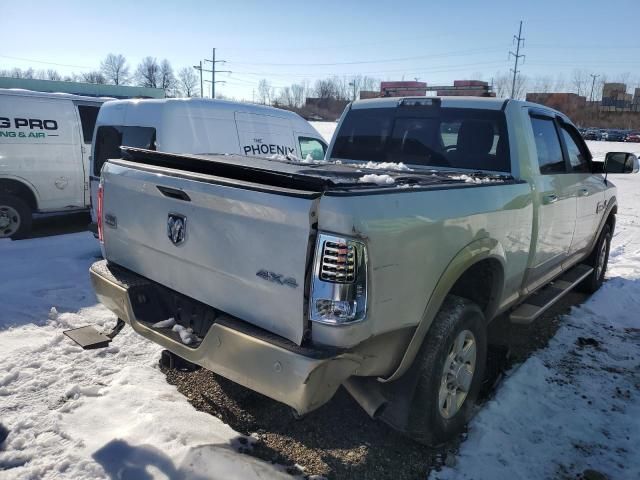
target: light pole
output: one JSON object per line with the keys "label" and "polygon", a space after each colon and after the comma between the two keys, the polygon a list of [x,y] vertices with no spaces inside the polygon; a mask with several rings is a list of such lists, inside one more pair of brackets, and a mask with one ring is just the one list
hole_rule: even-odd
{"label": "light pole", "polygon": [[199,65],[194,65],[193,68],[199,71],[200,77],[200,87],[201,99],[203,96],[203,79],[202,74],[203,70],[202,65],[202,60],[201,62],[200,60]]}

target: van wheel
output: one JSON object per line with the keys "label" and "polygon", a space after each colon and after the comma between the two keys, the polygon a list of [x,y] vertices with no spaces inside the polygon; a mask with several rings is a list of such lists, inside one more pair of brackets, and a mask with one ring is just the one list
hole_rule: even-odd
{"label": "van wheel", "polygon": [[591,294],[598,290],[603,283],[608,263],[612,233],[609,224],[605,224],[593,251],[585,262],[585,263],[593,268],[592,273],[579,284],[578,288],[582,291]]}
{"label": "van wheel", "polygon": [[12,195],[0,195],[0,238],[7,238],[18,239],[23,238],[30,233],[32,224],[32,214],[30,206],[20,198]]}
{"label": "van wheel", "polygon": [[409,409],[408,434],[418,442],[433,446],[441,444],[460,434],[471,417],[473,406],[481,387],[485,368],[487,345],[486,323],[482,311],[474,302],[457,296],[448,295],[433,323],[416,359],[418,371],[418,380]]}

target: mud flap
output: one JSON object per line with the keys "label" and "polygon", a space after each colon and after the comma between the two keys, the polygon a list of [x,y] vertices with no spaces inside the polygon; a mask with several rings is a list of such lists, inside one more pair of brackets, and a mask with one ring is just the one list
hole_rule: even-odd
{"label": "mud flap", "polygon": [[125,325],[125,321],[118,319],[117,323],[111,331],[107,333],[103,333],[99,331],[93,326],[91,325],[69,330],[63,332],[66,336],[79,345],[85,350],[104,348],[108,346],[113,339],[122,329]]}

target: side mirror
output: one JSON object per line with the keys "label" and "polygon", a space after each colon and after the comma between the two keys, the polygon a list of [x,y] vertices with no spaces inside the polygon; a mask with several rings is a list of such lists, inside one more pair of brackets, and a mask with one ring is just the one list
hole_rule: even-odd
{"label": "side mirror", "polygon": [[604,173],[619,174],[636,173],[640,170],[640,166],[637,156],[631,153],[619,152],[610,152],[606,154],[604,165]]}

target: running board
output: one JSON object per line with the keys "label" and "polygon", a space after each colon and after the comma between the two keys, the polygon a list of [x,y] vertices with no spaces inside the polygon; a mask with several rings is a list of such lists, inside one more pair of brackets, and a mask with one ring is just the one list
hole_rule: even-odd
{"label": "running board", "polygon": [[112,330],[106,334],[99,331],[93,326],[86,326],[65,331],[62,332],[65,335],[81,347],[86,350],[104,348],[108,346],[113,339],[122,329],[125,325],[125,321],[118,319],[116,324]]}
{"label": "running board", "polygon": [[583,280],[592,273],[593,268],[587,265],[581,264],[576,266],[564,273],[552,282],[540,289],[528,298],[510,314],[510,322],[520,324],[529,324],[541,315],[554,304]]}

